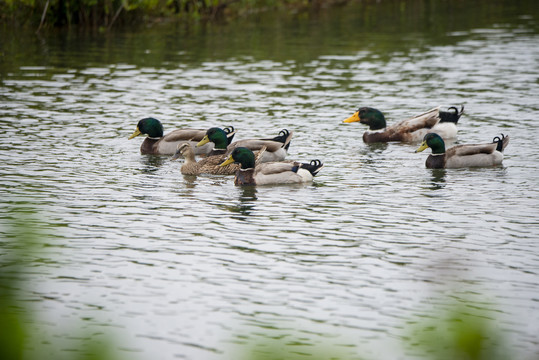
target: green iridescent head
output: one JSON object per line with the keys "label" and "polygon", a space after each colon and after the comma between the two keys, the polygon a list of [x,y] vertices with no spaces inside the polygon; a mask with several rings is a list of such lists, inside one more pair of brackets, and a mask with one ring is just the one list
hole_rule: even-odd
{"label": "green iridescent head", "polygon": [[429,147],[432,149],[432,153],[435,154],[441,154],[445,153],[445,145],[444,141],[438,134],[434,133],[429,133],[424,136],[423,141],[419,148],[415,152],[420,152],[424,150]]}
{"label": "green iridescent head", "polygon": [[226,149],[229,143],[229,138],[228,140],[227,134],[224,130],[220,128],[215,127],[207,130],[206,134],[202,140],[196,146],[201,146],[209,142],[213,142],[215,145],[215,149]]}
{"label": "green iridescent head", "polygon": [[225,162],[224,162],[219,166],[224,166],[233,163],[240,163],[242,169],[247,169],[254,168],[255,164],[255,156],[253,152],[249,149],[244,147],[236,147]]}
{"label": "green iridescent head", "polygon": [[142,134],[146,134],[152,138],[159,138],[163,136],[163,127],[160,121],[154,118],[144,118],[138,122],[135,132],[128,138],[131,139]]}
{"label": "green iridescent head", "polygon": [[385,117],[382,112],[376,109],[368,107],[362,107],[350,117],[344,120],[343,122],[348,123],[355,122],[359,122],[363,124],[368,125],[370,130],[377,130],[382,129],[386,127],[386,122]]}

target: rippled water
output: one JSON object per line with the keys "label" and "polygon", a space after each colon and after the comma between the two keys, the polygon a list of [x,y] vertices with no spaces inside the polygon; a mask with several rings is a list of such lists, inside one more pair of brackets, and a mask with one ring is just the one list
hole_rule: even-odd
{"label": "rippled water", "polygon": [[[347,358],[411,358],[401,345],[407,325],[437,302],[445,303],[478,295],[498,310],[497,326],[505,333],[518,358],[535,358],[539,352],[539,216],[539,152],[538,148],[539,40],[537,18],[523,11],[477,25],[457,24],[431,33],[415,27],[353,31],[343,26],[357,14],[356,7],[336,9],[318,17],[216,26],[190,33],[171,25],[134,33],[48,35],[42,38],[5,38],[0,87],[0,166],[1,224],[6,225],[12,216],[7,208],[36,206],[45,232],[54,234],[33,270],[28,293],[45,331],[60,339],[76,338],[69,328],[72,323],[92,333],[111,332],[119,339],[118,348],[129,358],[198,359],[231,358],[235,348],[260,337],[283,338],[308,355],[320,345],[338,349]],[[235,126],[238,139],[273,135],[283,128],[295,131],[288,158],[302,160],[321,159],[326,165],[312,185],[235,188],[231,177],[210,176],[184,177],[179,172],[181,164],[164,157],[139,155],[140,138],[127,140],[141,117],[161,118],[166,131],[181,127]],[[483,169],[429,170],[423,166],[427,153],[414,154],[417,144],[363,144],[363,126],[341,122],[361,105],[378,107],[392,123],[439,105],[465,104],[457,143],[487,142],[500,133],[511,135],[503,166]]]}

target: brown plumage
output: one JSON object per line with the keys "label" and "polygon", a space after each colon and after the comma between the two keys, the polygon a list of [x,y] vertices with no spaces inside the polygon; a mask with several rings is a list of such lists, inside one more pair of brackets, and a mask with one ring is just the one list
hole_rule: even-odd
{"label": "brown plumage", "polygon": [[185,175],[213,174],[218,175],[234,175],[240,166],[236,164],[232,164],[227,166],[222,167],[218,166],[227,159],[225,154],[208,156],[197,162],[195,158],[195,154],[192,146],[188,143],[183,143],[178,146],[178,150],[185,159],[185,161],[181,168],[181,173]]}

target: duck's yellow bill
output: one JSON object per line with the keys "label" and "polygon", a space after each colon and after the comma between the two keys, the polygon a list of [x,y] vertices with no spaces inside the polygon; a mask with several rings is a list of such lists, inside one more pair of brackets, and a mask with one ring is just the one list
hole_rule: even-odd
{"label": "duck's yellow bill", "polygon": [[345,123],[349,123],[356,122],[360,121],[359,114],[359,112],[355,112],[353,115],[348,118],[342,121]]}
{"label": "duck's yellow bill", "polygon": [[418,153],[416,152],[421,152],[426,149],[428,148],[427,142],[425,141],[423,141],[420,146],[421,147],[417,148],[415,152]]}
{"label": "duck's yellow bill", "polygon": [[131,136],[129,136],[128,140],[129,140],[142,134],[141,133],[141,132],[138,127],[136,129]]}
{"label": "duck's yellow bill", "polygon": [[233,159],[232,155],[230,155],[227,160],[226,160],[222,163],[219,165],[222,167],[228,165],[232,163],[234,163],[235,160]]}
{"label": "duck's yellow bill", "polygon": [[205,135],[202,140],[197,143],[196,147],[198,147],[202,146],[207,143],[210,142],[210,141],[207,135]]}

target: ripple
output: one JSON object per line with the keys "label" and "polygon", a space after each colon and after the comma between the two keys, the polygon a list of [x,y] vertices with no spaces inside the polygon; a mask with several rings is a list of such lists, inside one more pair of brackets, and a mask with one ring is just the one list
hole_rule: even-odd
{"label": "ripple", "polygon": [[[47,239],[48,252],[27,272],[32,278],[27,297],[35,301],[46,330],[58,336],[57,319],[85,318],[85,326],[102,330],[114,325],[127,335],[127,353],[144,356],[160,350],[166,358],[223,358],[229,343],[245,343],[259,335],[287,339],[309,354],[321,343],[333,343],[351,359],[359,353],[376,353],[376,348],[389,348],[381,358],[390,358],[408,315],[422,316],[419,309],[429,305],[433,289],[448,292],[446,284],[458,284],[458,292],[450,295],[461,299],[481,291],[491,295],[500,308],[502,326],[519,338],[511,340],[524,355],[536,351],[537,325],[530,325],[529,314],[537,313],[537,240],[538,171],[536,142],[537,46],[536,33],[499,27],[448,32],[452,43],[397,49],[392,57],[368,47],[304,58],[291,52],[286,59],[260,59],[254,56],[208,56],[189,62],[194,53],[175,48],[173,60],[94,61],[83,66],[20,66],[1,79],[3,114],[0,118],[0,191],[2,198],[1,234],[8,234],[9,208],[18,204],[38,207],[44,224],[60,233]],[[208,176],[182,177],[179,162],[139,154],[140,139],[126,140],[140,118],[147,116],[161,118],[166,131],[181,127],[235,126],[237,139],[269,136],[284,127],[294,131],[289,157],[303,161],[320,158],[326,166],[311,185],[235,188],[230,177]],[[360,138],[365,129],[359,124],[340,123],[360,106],[378,106],[392,123],[440,104],[447,106],[464,103],[466,108],[457,143],[487,142],[502,131],[512,137],[503,167],[434,171],[424,168],[425,154],[414,154],[415,144],[365,145]],[[92,47],[87,54],[93,58],[100,50]]]}

